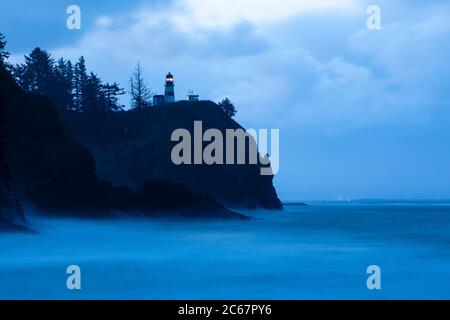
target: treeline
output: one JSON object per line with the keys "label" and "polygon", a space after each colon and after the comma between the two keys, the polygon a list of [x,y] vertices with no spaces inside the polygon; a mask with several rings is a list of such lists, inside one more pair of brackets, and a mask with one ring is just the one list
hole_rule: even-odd
{"label": "treeline", "polygon": [[75,64],[72,61],[61,58],[55,61],[47,51],[43,50],[38,47],[33,50],[26,58],[23,64],[10,65],[9,70],[20,86],[26,91],[43,95],[49,97],[60,109],[65,110],[84,112],[93,111],[115,111],[120,110],[124,107],[119,104],[119,96],[125,93],[116,82],[112,83],[103,83],[101,79],[93,72],[87,72],[85,59],[82,55]]}
{"label": "treeline", "polygon": [[[4,35],[0,32],[0,64],[3,64],[15,79],[18,84],[26,91],[43,95],[53,100],[60,110],[84,112],[95,111],[117,111],[122,110],[126,107],[119,104],[119,97],[126,92],[117,82],[109,83],[103,83],[99,76],[93,72],[87,72],[85,57],[81,56],[75,64],[69,59],[61,58],[55,61],[49,52],[38,47],[25,57],[25,63],[13,65],[7,61],[9,54],[5,49],[6,41]],[[143,78],[142,66],[138,63],[131,75],[129,83],[129,92],[131,100],[131,107],[135,109],[142,109],[152,106],[152,92]]]}

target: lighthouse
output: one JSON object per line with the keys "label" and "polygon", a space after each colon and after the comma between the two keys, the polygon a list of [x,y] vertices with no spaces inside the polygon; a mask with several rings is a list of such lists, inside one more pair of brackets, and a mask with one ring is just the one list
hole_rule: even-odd
{"label": "lighthouse", "polygon": [[[166,75],[165,80],[165,90],[164,95],[158,94],[154,95],[153,98],[153,106],[161,106],[167,104],[174,103],[176,102],[175,98],[174,83],[174,78],[173,76],[170,72]],[[187,98],[187,101],[199,101],[199,95],[193,93],[195,92],[191,91],[190,91]]]}
{"label": "lighthouse", "polygon": [[166,76],[165,85],[164,103],[174,103],[175,101],[174,83],[174,79],[173,75],[169,72]]}

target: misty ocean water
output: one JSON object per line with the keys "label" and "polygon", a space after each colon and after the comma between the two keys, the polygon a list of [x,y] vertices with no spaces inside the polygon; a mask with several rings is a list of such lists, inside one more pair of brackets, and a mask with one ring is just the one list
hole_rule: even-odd
{"label": "misty ocean water", "polygon": [[[32,226],[38,233],[32,234],[0,234],[0,299],[7,299],[349,299],[413,299],[450,298],[450,202],[374,202],[318,202],[306,207],[293,204],[286,205],[284,212],[256,211],[244,212],[256,218],[250,221],[194,220],[181,219],[89,220],[31,218]],[[66,286],[66,267],[73,264],[81,266],[81,290],[69,291]],[[380,265],[382,290],[368,290],[366,268],[370,265]]]}

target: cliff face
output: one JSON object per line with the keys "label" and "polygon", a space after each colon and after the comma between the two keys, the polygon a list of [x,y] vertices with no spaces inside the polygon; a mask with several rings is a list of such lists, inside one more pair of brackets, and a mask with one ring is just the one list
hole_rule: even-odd
{"label": "cliff face", "polygon": [[[171,213],[192,216],[203,216],[227,218],[243,218],[243,216],[229,211],[213,199],[207,196],[200,195],[179,185],[158,180],[136,192],[126,187],[117,187],[97,177],[94,158],[88,149],[75,140],[60,118],[53,103],[43,96],[31,94],[22,91],[4,68],[0,65],[0,94],[2,110],[2,128],[5,135],[5,154],[0,158],[10,168],[11,184],[3,177],[0,182],[0,205],[9,211],[0,211],[0,224],[13,217],[20,218],[18,203],[12,195],[16,194],[21,199],[29,202],[46,214],[59,215],[74,214],[86,217],[103,217],[118,211],[132,214],[152,216],[156,214]],[[155,206],[154,201],[165,196],[169,198]],[[174,203],[170,203],[171,198]]]}
{"label": "cliff face", "polygon": [[194,121],[202,121],[203,132],[212,127],[218,129],[225,135],[225,129],[243,129],[240,125],[226,115],[215,103],[208,101],[180,102],[156,107],[146,110],[97,114],[87,113],[67,113],[62,116],[76,138],[92,152],[96,160],[98,176],[117,185],[126,185],[135,189],[147,180],[169,180],[178,184],[183,184],[191,189],[213,197],[225,205],[235,207],[260,207],[272,209],[281,209],[282,207],[272,183],[273,176],[260,176],[260,165],[217,165],[175,165],[171,160],[171,150],[178,142],[171,142],[172,131],[179,128],[187,129],[194,137]]}
{"label": "cliff face", "polygon": [[5,115],[5,94],[0,90],[0,232],[4,231],[23,230],[25,222],[24,214],[20,203],[11,188],[10,183],[9,171],[6,165],[6,159],[5,150],[6,138]]}

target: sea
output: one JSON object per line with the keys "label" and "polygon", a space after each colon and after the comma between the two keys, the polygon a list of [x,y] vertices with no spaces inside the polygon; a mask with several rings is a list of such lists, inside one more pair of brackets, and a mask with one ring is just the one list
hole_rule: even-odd
{"label": "sea", "polygon": [[[239,211],[252,217],[250,221],[209,219],[197,220],[180,218],[87,220],[73,219],[52,219],[35,216],[30,217],[30,225],[34,232],[0,234],[0,299],[246,299],[450,299],[450,201],[411,201],[361,200],[357,201],[314,201],[305,206],[300,203],[285,203],[283,211]],[[69,289],[66,282],[72,274],[67,272],[69,266],[79,266],[79,289]],[[373,288],[373,265],[377,268],[377,286]]]}

